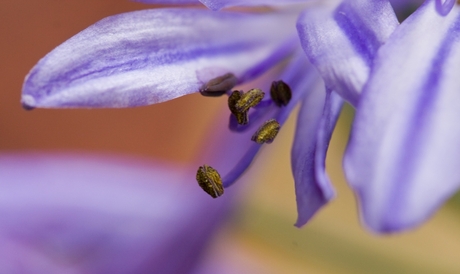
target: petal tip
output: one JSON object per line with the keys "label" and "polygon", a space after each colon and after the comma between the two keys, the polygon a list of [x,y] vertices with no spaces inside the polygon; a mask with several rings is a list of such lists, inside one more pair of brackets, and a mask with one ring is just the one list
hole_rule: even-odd
{"label": "petal tip", "polygon": [[305,225],[307,221],[305,221],[305,222],[298,219],[294,225],[295,227],[300,229],[301,228]]}
{"label": "petal tip", "polygon": [[35,109],[36,105],[36,101],[34,97],[30,95],[23,95],[21,101],[22,106],[24,109],[29,111]]}

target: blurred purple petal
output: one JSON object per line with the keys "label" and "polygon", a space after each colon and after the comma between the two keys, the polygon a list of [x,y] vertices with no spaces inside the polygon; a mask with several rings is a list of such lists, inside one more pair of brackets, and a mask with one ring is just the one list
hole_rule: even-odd
{"label": "blurred purple petal", "polygon": [[407,229],[417,225],[424,221],[450,196],[460,187],[460,142],[460,125],[457,121],[460,116],[460,81],[458,75],[460,68],[460,12],[457,6],[445,18],[437,12],[434,1],[428,1],[399,27],[378,52],[371,77],[364,90],[353,127],[351,139],[345,156],[344,167],[348,180],[359,196],[363,219],[368,226],[377,232],[389,232]]}
{"label": "blurred purple petal", "polygon": [[292,167],[295,183],[298,217],[296,224],[297,227],[303,226],[324,205],[335,196],[334,190],[326,173],[325,166],[326,154],[331,136],[342,107],[343,101],[338,95],[332,92],[325,92],[322,81],[318,81],[312,92],[303,99],[297,122],[296,132],[291,154]]}
{"label": "blurred purple petal", "polygon": [[199,0],[210,9],[213,10],[219,10],[226,7],[243,6],[252,6],[271,5],[275,5],[275,6],[288,4],[293,3],[299,3],[308,2],[308,0]]}
{"label": "blurred purple petal", "polygon": [[[290,33],[288,26],[294,23],[295,17],[283,12],[261,14],[213,12],[199,9],[158,9],[138,11],[113,16],[102,20],[68,40],[44,57],[31,71],[27,77],[23,87],[22,103],[26,107],[129,107],[158,103],[198,91],[200,87],[211,79],[229,72],[246,81],[262,72],[291,52],[292,44],[287,46],[286,41],[295,36],[294,29]],[[245,29],[236,33],[234,29]]]}
{"label": "blurred purple petal", "polygon": [[361,90],[368,77],[373,58],[377,50],[393,31],[398,24],[396,17],[388,1],[372,0],[346,0],[336,7],[328,3],[307,9],[303,12],[298,21],[297,27],[302,45],[311,62],[317,67],[325,82],[328,89],[336,91],[353,105],[357,105]]}
{"label": "blurred purple petal", "polygon": [[190,180],[168,166],[137,160],[125,160],[96,156],[73,156],[61,154],[50,155],[28,154],[11,155],[0,155],[0,258],[0,273],[189,273],[200,257],[201,251],[211,237],[215,226],[225,213],[231,194],[216,200],[209,199],[194,183],[184,183]]}

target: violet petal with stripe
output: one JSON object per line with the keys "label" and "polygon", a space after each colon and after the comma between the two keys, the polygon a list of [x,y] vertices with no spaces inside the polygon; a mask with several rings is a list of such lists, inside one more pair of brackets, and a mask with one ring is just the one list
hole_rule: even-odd
{"label": "violet petal with stripe", "polygon": [[[157,9],[132,12],[108,17],[89,27],[59,46],[43,58],[30,72],[26,78],[23,88],[22,103],[26,108],[41,107],[47,108],[58,107],[132,107],[159,103],[198,91],[208,81],[229,72],[234,73],[241,81],[247,81],[262,73],[290,53],[293,45],[285,42],[296,35],[294,30],[288,32],[295,19],[292,14],[280,12],[263,14],[214,12],[200,9]],[[234,32],[235,29],[244,29],[244,32]]]}
{"label": "violet petal with stripe", "polygon": [[244,6],[264,6],[269,5],[278,6],[295,3],[300,3],[307,2],[310,0],[199,0],[206,6],[212,10],[219,10],[227,7]]}
{"label": "violet petal with stripe", "polygon": [[336,6],[328,3],[307,9],[302,13],[297,23],[297,27],[302,45],[310,61],[316,66],[324,80],[327,88],[336,92],[353,105],[357,106],[362,88],[368,78],[373,59],[378,49],[382,45],[398,24],[396,17],[388,1],[370,0],[347,0]]}
{"label": "violet petal with stripe", "polygon": [[343,100],[334,92],[325,92],[323,81],[317,81],[316,85],[312,87],[313,91],[303,98],[301,108],[298,116],[294,142],[291,153],[292,168],[294,177],[298,216],[295,226],[299,227],[305,224],[312,218],[315,213],[331,200],[335,196],[335,192],[331,183],[326,173],[325,166],[326,155],[330,140],[343,104]]}
{"label": "violet petal with stripe", "polygon": [[435,1],[427,1],[423,6],[401,24],[386,43],[378,52],[370,78],[364,89],[344,161],[344,167],[348,181],[358,194],[363,219],[370,228],[379,232],[390,232],[403,230],[416,226],[431,216],[435,210],[460,187],[460,125],[457,120],[460,115],[460,81],[458,75],[460,68],[460,8],[456,7],[445,17],[437,11]]}

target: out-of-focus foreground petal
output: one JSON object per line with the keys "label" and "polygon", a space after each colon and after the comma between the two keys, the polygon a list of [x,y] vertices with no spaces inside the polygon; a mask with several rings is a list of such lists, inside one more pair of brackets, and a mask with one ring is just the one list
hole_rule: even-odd
{"label": "out-of-focus foreground petal", "polygon": [[116,159],[98,156],[73,156],[61,154],[48,155],[28,154],[0,155],[0,273],[189,273],[200,257],[200,252],[212,235],[213,229],[229,204],[228,195],[217,200],[208,199],[190,178],[185,178],[169,166],[136,160]]}
{"label": "out-of-focus foreground petal", "polygon": [[[229,72],[237,76],[241,82],[256,76],[289,54],[293,45],[288,43],[288,37],[295,37],[295,32],[286,31],[296,18],[290,14],[281,12],[260,14],[215,12],[199,9],[156,9],[132,12],[113,16],[102,20],[76,35],[45,56],[30,72],[26,78],[23,88],[22,103],[26,108],[41,107],[131,107],[158,103],[198,91],[208,81]],[[235,32],[236,28],[244,31]]]}
{"label": "out-of-focus foreground petal", "polygon": [[388,232],[402,230],[418,225],[429,217],[460,185],[460,125],[457,120],[460,115],[460,81],[458,75],[460,68],[460,12],[458,7],[454,8],[448,16],[443,17],[435,10],[435,1],[428,1],[417,11],[402,23],[378,53],[371,76],[364,89],[353,127],[351,139],[345,155],[344,166],[348,180],[359,196],[363,219],[368,226],[377,232]]}
{"label": "out-of-focus foreground petal", "polygon": [[359,100],[359,95],[364,84],[368,78],[373,58],[379,48],[398,25],[397,19],[389,2],[380,0],[346,0],[336,7],[327,1],[323,4],[305,10],[298,20],[297,27],[302,45],[311,62],[317,67],[329,90],[334,90],[353,105],[356,106]]}
{"label": "out-of-focus foreground petal", "polygon": [[318,81],[316,86],[311,93],[304,97],[297,121],[296,132],[291,154],[292,168],[295,181],[295,186],[298,216],[295,226],[299,227],[307,223],[317,211],[335,196],[335,192],[326,173],[325,165],[326,155],[330,140],[343,104],[343,100],[335,92],[325,92],[323,81]]}
{"label": "out-of-focus foreground petal", "polygon": [[199,0],[210,9],[213,10],[219,10],[226,7],[241,6],[252,6],[273,5],[283,5],[293,3],[298,3],[307,2],[310,0]]}

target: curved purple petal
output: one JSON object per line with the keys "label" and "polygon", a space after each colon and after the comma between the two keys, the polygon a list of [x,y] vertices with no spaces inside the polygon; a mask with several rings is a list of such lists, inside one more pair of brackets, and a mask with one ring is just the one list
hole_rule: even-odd
{"label": "curved purple petal", "polygon": [[223,8],[229,7],[240,6],[254,6],[271,5],[275,5],[275,6],[288,4],[293,3],[299,3],[308,2],[308,0],[248,0],[198,0],[201,2],[210,9],[213,10],[219,10]]}
{"label": "curved purple petal", "polygon": [[6,273],[188,273],[195,266],[203,249],[229,204],[229,195],[216,200],[207,199],[196,184],[187,184],[188,179],[169,166],[144,161],[120,159],[110,157],[56,154],[52,155],[26,154],[0,155],[0,255],[0,272]]}
{"label": "curved purple petal", "polygon": [[359,95],[364,84],[368,78],[373,58],[378,49],[393,31],[398,24],[397,19],[388,1],[374,0],[346,0],[336,7],[330,4],[306,9],[299,18],[297,27],[302,45],[311,62],[316,66],[323,78],[328,89],[335,91],[356,107],[359,100]]}
{"label": "curved purple petal", "polygon": [[[294,31],[290,32],[288,26],[292,25],[295,18],[292,14],[279,12],[261,14],[214,12],[197,9],[155,9],[122,14],[106,18],[84,30],[55,49],[47,55],[31,70],[24,83],[22,101],[25,107],[129,107],[158,103],[198,91],[208,81],[229,72],[246,81],[265,70],[290,53],[294,44],[287,45],[288,37],[295,37]],[[235,28],[245,30],[234,32]]]}
{"label": "curved purple petal", "polygon": [[345,155],[344,166],[348,180],[359,196],[363,221],[372,229],[379,232],[389,232],[407,229],[415,226],[426,220],[460,185],[460,125],[457,121],[460,114],[460,82],[457,74],[460,69],[460,12],[457,6],[445,17],[438,14],[434,1],[427,1],[420,9],[402,23],[378,53],[370,79],[365,87],[353,127],[351,139]]}
{"label": "curved purple petal", "polygon": [[343,104],[343,100],[334,92],[326,92],[323,87],[324,83],[319,80],[311,93],[304,97],[297,121],[296,132],[291,154],[292,167],[295,183],[298,218],[295,226],[300,227],[307,223],[319,209],[330,201],[335,196],[335,192],[326,173],[325,166],[326,155],[330,139]]}

